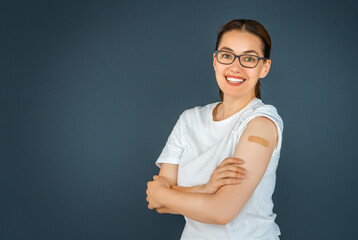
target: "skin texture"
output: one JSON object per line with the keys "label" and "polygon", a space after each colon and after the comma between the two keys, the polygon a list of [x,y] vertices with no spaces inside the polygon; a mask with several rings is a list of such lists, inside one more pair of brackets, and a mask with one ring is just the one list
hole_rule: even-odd
{"label": "skin texture", "polygon": [[[239,184],[231,184],[222,186],[214,193],[190,192],[180,191],[170,188],[169,182],[175,184],[178,169],[172,168],[172,172],[168,179],[162,176],[154,176],[154,181],[147,182],[147,199],[149,209],[165,209],[186,216],[199,222],[217,224],[226,224],[232,220],[240,211],[252,194],[262,178],[264,174],[277,142],[277,132],[276,125],[269,119],[265,117],[257,117],[250,121],[241,136],[232,157],[242,159],[245,163],[241,166],[247,171],[245,179]],[[264,61],[260,60],[256,68],[246,68],[242,67],[237,59],[230,65],[224,65],[217,62],[214,53],[213,58],[213,64],[218,85],[225,95],[222,103],[217,105],[213,112],[213,120],[220,121],[226,119],[239,111],[249,103],[255,95],[255,86],[259,78],[263,78],[268,74],[271,64],[271,60]],[[262,43],[260,38],[250,33],[233,30],[224,34],[218,49],[229,48],[238,55],[248,50],[253,50],[257,52],[259,57],[263,57],[262,47]],[[241,77],[247,79],[244,83],[238,86],[232,86],[228,84],[225,77],[227,74]],[[268,147],[256,143],[248,140],[249,136],[254,136],[265,139],[269,143]]]}

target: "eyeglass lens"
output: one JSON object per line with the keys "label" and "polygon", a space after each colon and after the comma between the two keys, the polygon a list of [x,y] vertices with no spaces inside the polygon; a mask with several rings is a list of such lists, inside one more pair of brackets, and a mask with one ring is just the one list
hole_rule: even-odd
{"label": "eyeglass lens", "polygon": [[[240,60],[241,65],[245,67],[254,67],[257,65],[258,59],[257,57],[250,55],[241,55],[239,60]],[[218,52],[217,54],[217,58],[220,63],[225,64],[229,64],[233,63],[234,59],[235,59],[235,55],[231,53],[227,52]]]}

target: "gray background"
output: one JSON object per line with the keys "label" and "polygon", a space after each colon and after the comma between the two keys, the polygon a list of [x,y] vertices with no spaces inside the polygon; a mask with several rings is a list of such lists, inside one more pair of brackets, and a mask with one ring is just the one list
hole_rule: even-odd
{"label": "gray background", "polygon": [[274,198],[277,220],[282,232],[282,239],[353,239],[356,235],[358,208],[358,195],[356,182],[357,160],[356,94],[357,88],[357,23],[358,5],[355,1],[171,1],[1,1],[0,10],[0,99],[1,114],[0,173],[0,239],[179,239],[184,225],[183,216],[156,213],[147,209],[146,184],[159,169],[154,165],[178,117],[185,109],[218,101],[218,90],[212,65],[212,54],[220,25],[234,18],[248,18],[258,20],[266,27],[272,37],[272,67],[268,77],[262,81],[263,102],[276,106],[285,123],[283,143]]}

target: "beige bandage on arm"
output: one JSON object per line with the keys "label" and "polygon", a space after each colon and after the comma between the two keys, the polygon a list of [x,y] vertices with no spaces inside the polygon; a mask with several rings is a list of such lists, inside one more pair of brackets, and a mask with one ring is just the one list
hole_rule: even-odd
{"label": "beige bandage on arm", "polygon": [[257,143],[262,145],[268,148],[269,147],[269,143],[266,139],[256,136],[251,135],[248,137],[248,141]]}

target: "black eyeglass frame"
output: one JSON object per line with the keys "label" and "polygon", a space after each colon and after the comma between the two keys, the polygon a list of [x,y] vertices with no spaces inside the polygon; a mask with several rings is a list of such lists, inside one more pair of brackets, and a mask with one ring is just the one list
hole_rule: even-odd
{"label": "black eyeglass frame", "polygon": [[[269,58],[263,58],[256,55],[248,54],[237,55],[231,52],[223,50],[215,50],[216,58],[218,62],[225,65],[229,65],[233,63],[237,57],[239,61],[239,62],[242,67],[249,68],[255,68],[261,59],[263,60],[267,60]],[[243,56],[253,56],[258,58],[258,60],[255,66],[251,67],[244,66],[241,62],[240,57]],[[220,62],[218,58],[218,54],[219,52],[223,52],[232,54],[233,56],[234,54],[234,58],[231,63],[224,63]]]}

